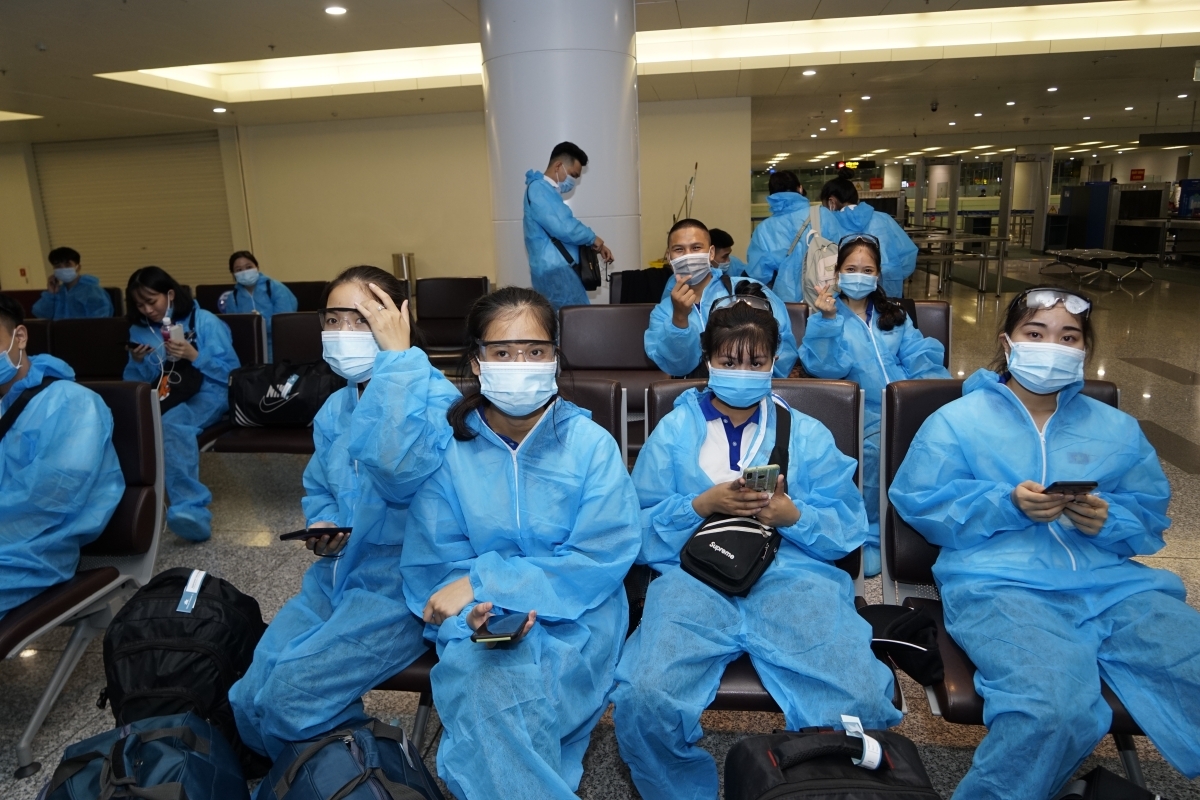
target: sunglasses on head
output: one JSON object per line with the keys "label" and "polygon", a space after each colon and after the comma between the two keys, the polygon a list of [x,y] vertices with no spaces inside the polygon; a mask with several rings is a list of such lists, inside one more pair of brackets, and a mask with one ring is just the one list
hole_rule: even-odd
{"label": "sunglasses on head", "polygon": [[742,295],[736,294],[717,299],[712,305],[710,309],[710,313],[727,308],[731,308],[740,303],[744,303],[752,308],[769,312],[773,312],[770,303],[766,298],[749,295]]}
{"label": "sunglasses on head", "polygon": [[846,247],[857,243],[862,242],[872,245],[877,249],[881,246],[877,237],[866,233],[852,233],[841,238],[838,243],[839,250]]}
{"label": "sunglasses on head", "polygon": [[1012,309],[1024,304],[1025,308],[1050,309],[1061,302],[1066,311],[1077,316],[1082,315],[1085,320],[1090,315],[1091,303],[1087,298],[1068,290],[1041,288],[1035,287],[1024,291],[1013,300]]}

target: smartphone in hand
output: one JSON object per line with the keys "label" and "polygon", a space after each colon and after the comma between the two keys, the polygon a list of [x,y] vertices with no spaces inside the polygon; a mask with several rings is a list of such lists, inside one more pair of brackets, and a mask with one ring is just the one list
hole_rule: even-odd
{"label": "smartphone in hand", "polygon": [[747,467],[743,472],[742,478],[745,482],[745,487],[748,491],[774,493],[780,472],[780,466],[772,464],[758,467]]}
{"label": "smartphone in hand", "polygon": [[1083,495],[1091,493],[1098,487],[1098,483],[1094,481],[1057,481],[1043,489],[1043,494]]}
{"label": "smartphone in hand", "polygon": [[322,527],[305,529],[279,535],[279,540],[283,541],[300,540],[306,540],[312,538],[318,538],[325,535],[332,536],[341,533],[349,534],[352,533],[352,528],[346,527]]}
{"label": "smartphone in hand", "polygon": [[519,636],[528,617],[526,613],[508,613],[504,614],[493,614],[471,636],[472,641],[479,643],[501,643],[510,642]]}

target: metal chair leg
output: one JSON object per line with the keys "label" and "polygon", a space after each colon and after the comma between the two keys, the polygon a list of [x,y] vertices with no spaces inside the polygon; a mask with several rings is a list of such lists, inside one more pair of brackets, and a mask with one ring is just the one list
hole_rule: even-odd
{"label": "metal chair leg", "polygon": [[1146,788],[1145,782],[1132,735],[1112,733],[1127,779],[1142,788]]}
{"label": "metal chair leg", "polygon": [[420,696],[414,724],[413,740],[418,750],[423,747],[423,741],[428,721],[433,703],[431,692],[422,692]]}
{"label": "metal chair leg", "polygon": [[14,777],[18,779],[29,777],[41,770],[41,764],[33,760],[32,743],[45,719],[57,700],[70,676],[93,638],[103,632],[104,628],[92,626],[90,618],[85,618],[76,624],[66,647],[46,688],[39,699],[32,716],[21,736],[16,748],[18,768],[14,771]]}

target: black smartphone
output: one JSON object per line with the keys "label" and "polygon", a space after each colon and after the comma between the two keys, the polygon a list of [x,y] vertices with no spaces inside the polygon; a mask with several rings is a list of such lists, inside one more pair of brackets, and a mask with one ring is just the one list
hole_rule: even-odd
{"label": "black smartphone", "polygon": [[345,527],[324,527],[320,528],[304,529],[280,535],[279,538],[281,541],[304,540],[311,538],[318,538],[324,535],[332,536],[339,533],[351,534],[353,528]]}
{"label": "black smartphone", "polygon": [[130,340],[125,343],[125,348],[128,350],[134,350],[142,345],[140,343]]}
{"label": "black smartphone", "polygon": [[472,641],[480,643],[497,643],[510,642],[519,635],[529,615],[521,613],[507,613],[509,614],[492,615],[471,636]]}
{"label": "black smartphone", "polygon": [[1094,481],[1056,481],[1042,491],[1045,494],[1079,495],[1088,494],[1097,489],[1098,483]]}

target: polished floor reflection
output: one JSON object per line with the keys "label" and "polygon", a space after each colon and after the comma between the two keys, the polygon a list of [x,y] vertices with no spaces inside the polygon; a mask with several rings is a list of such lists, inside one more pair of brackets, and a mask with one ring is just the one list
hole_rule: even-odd
{"label": "polished floor reflection", "polygon": [[[1174,493],[1166,548],[1144,562],[1179,573],[1189,588],[1191,605],[1200,607],[1200,340],[1194,325],[1200,302],[1200,272],[1154,271],[1159,278],[1152,284],[1136,275],[1121,283],[1107,275],[1084,287],[1095,299],[1096,346],[1087,374],[1116,382],[1121,389],[1121,407],[1141,421],[1144,431],[1159,451]],[[258,599],[267,619],[296,591],[310,557],[300,544],[279,542],[276,535],[302,526],[300,478],[306,459],[298,456],[204,454],[201,477],[213,490],[214,538],[197,546],[166,535],[157,569],[186,565],[219,574]],[[68,744],[111,727],[111,713],[97,709],[95,701],[104,682],[99,640],[91,646],[35,743],[35,752],[45,769],[35,779],[12,781],[15,742],[67,639],[58,633],[35,645],[35,652],[0,664],[0,685],[5,686],[0,732],[0,798],[24,800],[34,798]],[[905,678],[903,685],[909,711],[899,730],[916,741],[937,789],[947,798],[968,767],[973,749],[982,737],[984,729],[950,725],[930,715],[921,688]],[[966,376],[995,356],[997,325],[1013,293],[978,295],[968,270],[968,284],[949,282],[944,296],[953,306],[952,374]],[[579,796],[593,800],[637,797],[617,750],[608,714],[594,732]],[[703,722],[708,735],[700,742],[722,763],[729,746],[747,734],[769,732],[784,725],[782,715],[708,711]],[[1200,781],[1187,781],[1164,762],[1144,737],[1138,745],[1150,789],[1174,800],[1200,797]],[[1039,275],[1045,260],[1010,260],[1006,289],[1043,282],[1073,287],[1074,283],[1064,267],[1054,267]],[[368,708],[379,717],[411,726],[416,695],[374,692],[368,696]],[[1111,740],[1104,741],[1081,770],[1100,764],[1122,773]],[[926,274],[917,272],[908,292],[919,299],[926,295]],[[874,602],[882,599],[877,579],[867,586]],[[935,277],[928,282],[930,297],[937,297]],[[431,767],[436,739],[429,746]],[[429,733],[440,730],[434,718]]]}

